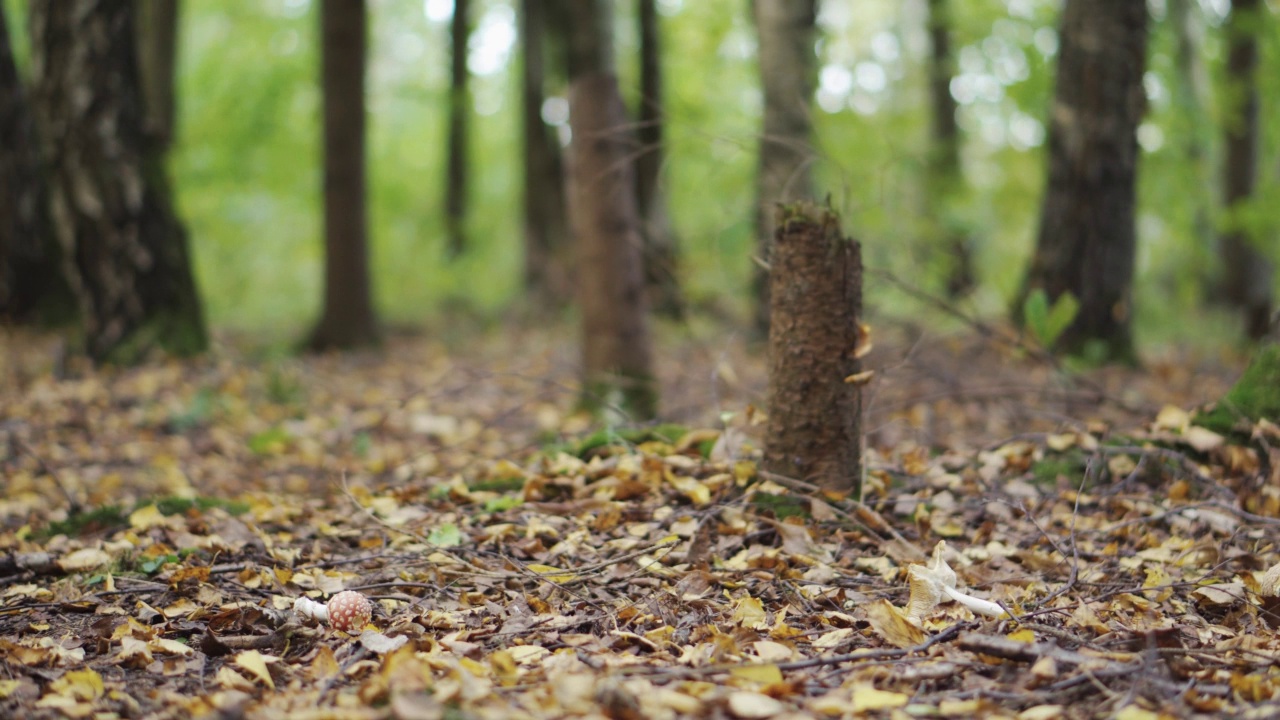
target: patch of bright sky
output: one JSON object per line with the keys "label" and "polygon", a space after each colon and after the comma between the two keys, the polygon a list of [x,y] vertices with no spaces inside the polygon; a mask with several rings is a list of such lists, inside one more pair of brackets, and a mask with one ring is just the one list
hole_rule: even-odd
{"label": "patch of bright sky", "polygon": [[494,5],[486,11],[473,33],[468,50],[468,67],[472,74],[480,76],[488,76],[499,72],[505,67],[517,41],[516,19],[514,10],[509,5]]}

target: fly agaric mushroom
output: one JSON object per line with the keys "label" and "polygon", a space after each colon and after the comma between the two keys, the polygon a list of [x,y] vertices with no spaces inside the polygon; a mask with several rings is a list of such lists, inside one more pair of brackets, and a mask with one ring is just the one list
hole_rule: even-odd
{"label": "fly agaric mushroom", "polygon": [[329,622],[333,628],[352,634],[358,633],[371,619],[372,606],[368,599],[358,592],[349,590],[340,592],[332,597],[326,605],[316,602],[305,597],[300,597],[295,601],[294,610],[305,618]]}

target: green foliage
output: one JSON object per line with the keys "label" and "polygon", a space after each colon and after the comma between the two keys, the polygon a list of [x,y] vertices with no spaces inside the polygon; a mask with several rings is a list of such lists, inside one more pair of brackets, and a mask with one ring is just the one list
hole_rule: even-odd
{"label": "green foliage", "polygon": [[182,412],[172,415],[169,420],[169,427],[176,433],[186,433],[209,422],[220,402],[218,394],[213,388],[203,387],[194,394],[189,404]]}
{"label": "green foliage", "polygon": [[39,540],[59,535],[75,537],[105,532],[127,525],[127,514],[119,505],[108,505],[70,514],[65,520],[50,523],[47,527],[34,534]]}
{"label": "green foliage", "polygon": [[1276,423],[1280,417],[1280,345],[1267,344],[1259,350],[1241,377],[1222,399],[1208,412],[1198,415],[1195,419],[1196,424],[1223,434],[1238,429],[1242,423],[1248,425],[1264,418]]}
{"label": "green foliage", "polygon": [[[1000,313],[1017,294],[1034,240],[1045,173],[1044,152],[1057,51],[1058,1],[951,2],[964,178],[943,188],[941,202],[927,202],[930,110],[925,98],[928,48],[920,39],[918,7],[900,3],[856,3],[820,13],[819,86],[813,111],[816,153],[812,166],[820,195],[830,193],[849,233],[863,242],[864,263],[936,292],[950,263],[936,245],[940,227],[974,238],[980,288],[970,301],[979,313]],[[320,308],[321,257],[318,53],[316,3],[272,0],[260,3],[196,3],[183,7],[178,143],[171,161],[180,210],[190,230],[198,277],[212,323],[299,338]],[[444,262],[443,200],[448,23],[428,20],[419,2],[371,5],[368,141],[371,257],[378,310],[391,322],[419,323],[444,307],[461,306],[491,317],[520,291],[519,62],[507,47],[505,68],[475,79],[468,231],[474,249],[454,263]],[[707,0],[661,4],[665,81],[666,159],[662,178],[674,227],[682,243],[685,288],[695,308],[711,306],[744,315],[754,245],[755,173],[761,110],[755,40],[748,2]],[[1211,214],[1217,145],[1227,118],[1220,95],[1189,102],[1180,80],[1175,30],[1157,10],[1149,44],[1148,107],[1142,130],[1134,326],[1142,341],[1201,338],[1186,312],[1203,304],[1203,281],[1217,268],[1212,233],[1233,223],[1259,239],[1275,233],[1280,186],[1274,173],[1262,173],[1257,198],[1223,219]],[[1280,32],[1269,22],[1260,37],[1262,117],[1280,112]],[[617,47],[622,84],[631,108],[638,102],[634,7],[619,4]],[[871,280],[866,291],[867,312],[888,320],[919,317],[919,302]],[[1215,84],[1224,81],[1220,10],[1200,2],[1191,12],[1208,29],[1203,56]],[[510,0],[487,0],[478,6],[476,27],[513,27]],[[1274,157],[1280,146],[1280,124],[1264,122],[1263,157]],[[6,0],[17,28],[23,3]],[[926,218],[926,207],[942,207],[943,218]]]}
{"label": "green foliage", "polygon": [[461,545],[464,539],[460,530],[454,523],[445,523],[434,528],[428,536],[428,542],[439,547],[453,547]]}
{"label": "green foliage", "polygon": [[1042,347],[1051,348],[1071,324],[1079,311],[1079,303],[1072,293],[1066,292],[1060,295],[1050,308],[1046,292],[1041,288],[1036,288],[1028,295],[1023,308],[1023,317],[1025,325]]}
{"label": "green foliage", "polygon": [[64,520],[53,522],[34,534],[39,539],[46,539],[60,534],[74,537],[111,532],[128,526],[128,516],[138,509],[154,504],[161,513],[167,516],[189,513],[192,509],[204,512],[217,507],[233,515],[241,515],[249,510],[248,504],[221,498],[207,497],[185,498],[169,496],[156,499],[145,499],[126,509],[118,505],[108,505],[72,513]]}
{"label": "green foliage", "polygon": [[629,428],[603,428],[592,433],[578,442],[548,449],[565,451],[580,458],[587,459],[593,455],[608,454],[607,450],[611,447],[618,446],[628,447],[650,442],[660,442],[673,445],[688,432],[688,428],[682,425],[670,423],[663,423],[651,427]]}
{"label": "green foliage", "polygon": [[260,455],[275,454],[287,445],[291,439],[291,435],[284,427],[277,425],[251,436],[248,441],[248,447],[254,453]]}
{"label": "green foliage", "polygon": [[787,494],[776,494],[762,491],[752,494],[751,504],[760,512],[770,514],[778,520],[784,520],[790,517],[801,517],[806,519],[810,517],[810,506],[807,499]]}

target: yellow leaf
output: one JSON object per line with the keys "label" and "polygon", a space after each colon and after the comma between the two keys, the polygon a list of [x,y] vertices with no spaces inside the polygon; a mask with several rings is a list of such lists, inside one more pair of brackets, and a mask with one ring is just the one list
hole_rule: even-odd
{"label": "yellow leaf", "polygon": [[570,582],[575,579],[575,575],[562,569],[547,565],[541,564],[531,564],[526,566],[526,568],[542,576],[549,581],[556,583],[563,583]]}
{"label": "yellow leaf", "polygon": [[82,670],[69,671],[50,685],[51,690],[65,696],[84,701],[93,701],[104,695],[104,684],[102,678],[96,671],[87,668]]}
{"label": "yellow leaf", "polygon": [[728,697],[728,706],[731,713],[738,718],[752,719],[767,718],[781,713],[786,707],[776,699],[760,693],[742,691],[730,693]]}
{"label": "yellow leaf", "polygon": [[268,686],[272,690],[276,689],[268,667],[268,663],[278,661],[277,657],[264,655],[255,650],[249,650],[237,654],[233,659],[233,663],[244,669]]}
{"label": "yellow leaf", "polygon": [[768,629],[767,617],[760,600],[746,595],[735,604],[732,620],[737,624],[753,629],[764,630]]}
{"label": "yellow leaf", "polygon": [[783,682],[783,676],[776,664],[751,664],[735,667],[730,670],[731,676],[765,685]]}
{"label": "yellow leaf", "polygon": [[854,713],[882,710],[889,710],[905,706],[909,700],[909,696],[905,694],[880,690],[869,684],[860,683],[854,686],[852,693],[852,704]]}
{"label": "yellow leaf", "polygon": [[99,548],[85,548],[73,552],[61,558],[57,563],[59,567],[69,572],[89,571],[108,564],[112,561],[111,556]]}
{"label": "yellow leaf", "polygon": [[129,517],[129,522],[132,529],[137,530],[145,530],[153,527],[166,525],[167,521],[166,516],[160,512],[155,503],[135,510]]}
{"label": "yellow leaf", "polygon": [[0,700],[6,699],[15,692],[17,691],[21,684],[21,682],[17,680],[0,680]]}
{"label": "yellow leaf", "polygon": [[903,648],[912,647],[921,643],[925,640],[925,635],[922,629],[913,624],[907,615],[886,600],[882,599],[867,606],[867,618],[873,629],[888,642],[896,647]]}
{"label": "yellow leaf", "polygon": [[1031,707],[1018,714],[1019,720],[1054,720],[1063,716],[1063,706],[1059,705],[1050,705],[1046,704]]}
{"label": "yellow leaf", "polygon": [[1035,643],[1035,635],[1033,631],[1027,628],[1023,628],[1007,634],[1008,639],[1026,643]]}

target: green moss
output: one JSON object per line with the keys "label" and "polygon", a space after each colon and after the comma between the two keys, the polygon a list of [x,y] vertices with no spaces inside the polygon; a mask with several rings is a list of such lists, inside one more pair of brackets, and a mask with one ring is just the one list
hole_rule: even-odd
{"label": "green moss", "polygon": [[165,497],[157,499],[146,499],[127,509],[118,505],[109,505],[73,513],[65,520],[54,522],[34,534],[39,540],[63,534],[73,538],[95,533],[111,533],[128,526],[128,516],[135,510],[153,504],[164,515],[184,514],[193,509],[203,512],[215,508],[220,508],[232,515],[239,515],[249,511],[249,506],[245,503],[219,498],[202,497],[192,498]]}
{"label": "green moss", "polygon": [[751,503],[756,509],[773,515],[776,519],[781,520],[792,517],[810,518],[810,505],[808,499],[789,495],[762,492],[757,492],[752,496]]}
{"label": "green moss", "polygon": [[1050,487],[1055,486],[1059,477],[1077,478],[1083,475],[1086,464],[1084,454],[1079,450],[1074,448],[1065,452],[1048,455],[1031,466],[1030,471],[1031,476],[1030,481],[1035,485],[1042,487]]}
{"label": "green moss", "polygon": [[1198,415],[1194,420],[1197,425],[1222,433],[1236,429],[1243,423],[1252,424],[1264,418],[1274,421],[1280,418],[1280,345],[1268,344],[1260,349],[1238,381],[1212,409]]}

